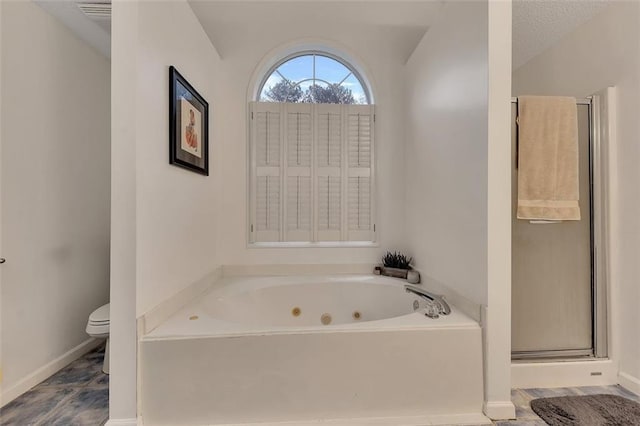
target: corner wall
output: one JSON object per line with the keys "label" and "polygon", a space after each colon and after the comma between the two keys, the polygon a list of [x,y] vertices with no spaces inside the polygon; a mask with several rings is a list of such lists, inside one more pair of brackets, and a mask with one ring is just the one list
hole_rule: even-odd
{"label": "corner wall", "polygon": [[2,256],[8,261],[0,267],[2,278],[1,302],[2,374],[2,405],[46,378],[89,349],[93,343],[84,330],[90,312],[109,301],[110,111],[110,61],[80,40],[67,28],[32,2],[1,2],[1,77],[2,95],[0,102],[2,152],[1,181]]}
{"label": "corner wall", "polygon": [[112,27],[111,56],[112,60],[111,111],[112,120],[111,165],[111,272],[110,342],[109,425],[115,419],[120,420],[120,424],[136,425],[136,385],[137,365],[136,354],[136,190],[136,113],[138,101],[136,93],[137,84],[138,2],[113,1],[112,6]]}
{"label": "corner wall", "polygon": [[640,157],[640,122],[637,115],[640,110],[640,3],[617,1],[611,3],[604,11],[572,32],[552,47],[513,72],[513,95],[564,95],[580,97],[588,96],[609,86],[616,86],[617,98],[617,140],[612,165],[610,203],[610,278],[613,328],[610,335],[613,345],[611,355],[619,361],[620,383],[636,392],[640,392],[640,340],[637,335],[640,324],[640,295],[638,254],[640,250],[640,194],[637,184],[640,180],[640,169],[637,162]]}
{"label": "corner wall", "polygon": [[409,250],[415,261],[416,268],[479,305],[487,304],[487,143],[488,39],[487,2],[470,2],[446,3],[440,20],[430,28],[407,63],[405,86],[407,107],[405,161],[406,203],[405,224]]}
{"label": "corner wall", "polygon": [[483,410],[491,419],[506,419],[515,417],[515,410],[510,398],[510,263],[504,260],[510,258],[510,126],[509,122],[511,59],[511,2],[477,2],[446,2],[441,20],[432,26],[414,52],[407,65],[405,87],[408,105],[406,120],[405,178],[406,182],[406,235],[418,269],[453,292],[452,296],[461,296],[482,307],[485,399]]}
{"label": "corner wall", "polygon": [[510,0],[489,2],[488,11],[489,32],[488,37],[488,82],[489,86],[488,103],[488,186],[487,201],[488,207],[487,230],[487,279],[488,301],[483,320],[484,342],[485,402],[484,413],[492,419],[504,419],[515,418],[515,407],[511,400],[511,212],[511,92],[512,49],[512,5]]}
{"label": "corner wall", "polygon": [[[158,2],[135,2],[115,1],[113,5],[112,25],[113,91],[112,205],[112,324],[110,406],[111,424],[136,421],[136,319],[193,283],[210,274],[218,265],[216,248],[219,180],[219,162],[217,153],[222,123],[218,88],[221,84],[218,55],[186,1]],[[172,64],[209,103],[209,124],[210,176],[206,177],[169,164],[169,68]]]}

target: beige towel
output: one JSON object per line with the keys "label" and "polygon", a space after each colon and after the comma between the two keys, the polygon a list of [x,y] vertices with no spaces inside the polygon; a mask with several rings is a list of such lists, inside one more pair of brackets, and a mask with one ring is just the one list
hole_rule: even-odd
{"label": "beige towel", "polygon": [[531,220],[580,220],[579,200],[577,107],[575,98],[565,97],[522,96],[518,98],[518,142],[519,146],[518,159],[518,199],[517,218]]}

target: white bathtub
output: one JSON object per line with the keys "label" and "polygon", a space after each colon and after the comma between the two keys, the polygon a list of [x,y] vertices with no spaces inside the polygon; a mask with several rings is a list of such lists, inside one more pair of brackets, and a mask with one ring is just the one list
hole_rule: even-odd
{"label": "white bathtub", "polygon": [[451,314],[434,319],[424,316],[424,300],[404,291],[403,281],[384,277],[343,275],[339,276],[322,276],[226,278],[209,293],[178,312],[141,340],[142,415],[145,425],[188,425],[292,422],[297,425],[331,421],[341,424],[421,424],[482,423],[482,368],[481,333],[479,325],[453,307]]}

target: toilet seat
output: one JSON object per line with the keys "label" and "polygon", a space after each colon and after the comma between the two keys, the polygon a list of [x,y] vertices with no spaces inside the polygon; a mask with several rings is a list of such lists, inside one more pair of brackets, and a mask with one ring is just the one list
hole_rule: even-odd
{"label": "toilet seat", "polygon": [[86,333],[92,337],[99,338],[105,338],[109,337],[109,324],[103,325],[99,325],[87,324],[86,331]]}
{"label": "toilet seat", "polygon": [[89,317],[89,321],[94,323],[98,323],[109,322],[110,318],[110,302],[104,305],[93,311]]}
{"label": "toilet seat", "polygon": [[106,304],[93,311],[89,317],[86,328],[86,331],[90,336],[100,338],[107,338],[109,335],[109,331],[110,321],[109,317],[110,313],[110,304]]}
{"label": "toilet seat", "polygon": [[87,334],[94,338],[102,338],[106,339],[106,344],[102,371],[107,374],[109,374],[110,368],[109,330],[110,326],[110,304],[108,303],[100,307],[91,313],[87,322],[86,331]]}

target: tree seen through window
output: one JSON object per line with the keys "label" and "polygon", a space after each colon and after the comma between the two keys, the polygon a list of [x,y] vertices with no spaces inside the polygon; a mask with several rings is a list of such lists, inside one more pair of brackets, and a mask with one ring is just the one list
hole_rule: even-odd
{"label": "tree seen through window", "polygon": [[269,102],[312,103],[343,104],[369,104],[368,98],[364,86],[357,75],[351,68],[337,60],[328,56],[313,53],[300,55],[285,61],[279,65],[275,69],[264,82],[260,94],[260,101]]}

